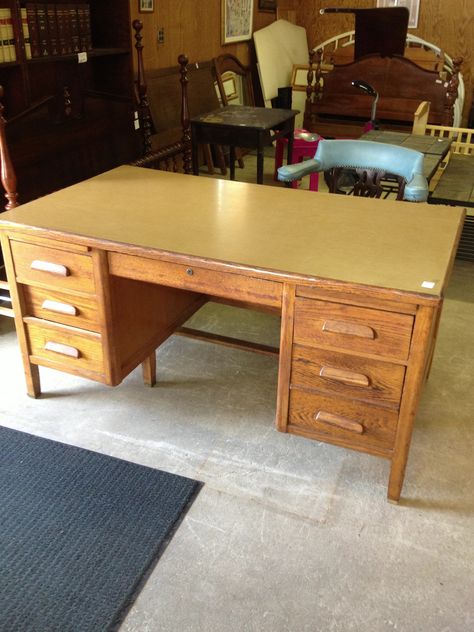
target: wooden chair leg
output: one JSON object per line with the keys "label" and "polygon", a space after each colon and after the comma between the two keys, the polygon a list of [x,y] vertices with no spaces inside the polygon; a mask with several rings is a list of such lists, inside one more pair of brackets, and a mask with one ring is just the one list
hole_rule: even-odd
{"label": "wooden chair leg", "polygon": [[215,172],[214,169],[214,165],[212,157],[211,149],[209,144],[205,144],[201,147],[203,147],[203,152],[209,174],[213,176]]}
{"label": "wooden chair leg", "polygon": [[148,356],[142,364],[142,368],[143,378],[144,384],[153,387],[156,383],[156,351],[152,351],[154,352]]}
{"label": "wooden chair leg", "polygon": [[226,167],[224,153],[221,146],[219,145],[215,145],[215,150],[217,161],[221,174],[222,175],[227,175],[227,169]]}
{"label": "wooden chair leg", "polygon": [[244,162],[243,157],[244,153],[240,148],[236,148],[236,157],[239,167],[243,169],[245,165]]}

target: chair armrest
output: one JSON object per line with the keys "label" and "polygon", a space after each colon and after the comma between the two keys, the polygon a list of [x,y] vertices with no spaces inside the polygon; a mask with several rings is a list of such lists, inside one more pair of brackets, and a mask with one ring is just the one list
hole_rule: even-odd
{"label": "chair armrest", "polygon": [[321,163],[315,159],[311,159],[294,164],[282,166],[278,170],[278,181],[289,182],[300,179],[305,176],[317,171],[321,171]]}
{"label": "chair armrest", "polygon": [[416,173],[410,181],[406,184],[403,197],[404,200],[414,202],[426,202],[428,197],[429,191],[428,184],[426,178],[421,174]]}

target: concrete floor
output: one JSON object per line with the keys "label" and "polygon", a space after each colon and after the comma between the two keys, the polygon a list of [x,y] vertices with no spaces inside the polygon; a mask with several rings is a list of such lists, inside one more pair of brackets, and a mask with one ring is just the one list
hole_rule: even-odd
{"label": "concrete floor", "polygon": [[[386,460],[276,432],[274,425],[277,359],[173,336],[157,351],[159,384],[153,389],[143,386],[139,369],[115,389],[41,368],[44,395],[36,401],[26,397],[21,364],[12,321],[0,317],[0,424],[201,480],[205,484],[120,628],[125,632],[474,632],[474,426],[473,422],[474,264],[457,261],[446,300],[432,372],[424,393],[415,428],[401,504],[397,507],[385,502],[389,465]],[[196,326],[269,344],[278,343],[279,321],[277,317],[210,304],[192,319]]]}

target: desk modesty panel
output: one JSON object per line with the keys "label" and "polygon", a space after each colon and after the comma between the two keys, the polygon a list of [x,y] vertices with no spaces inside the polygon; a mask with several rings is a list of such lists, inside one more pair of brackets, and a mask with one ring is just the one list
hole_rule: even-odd
{"label": "desk modesty panel", "polygon": [[276,422],[277,429],[384,457],[391,461],[388,496],[393,502],[399,499],[418,400],[431,361],[442,302],[464,216],[462,209],[356,198],[195,177],[123,166],[0,215],[0,229],[29,395],[40,395],[39,366],[47,366],[114,386],[142,362],[146,383],[155,383],[155,349],[208,300],[215,297],[245,306],[275,310],[282,315]]}

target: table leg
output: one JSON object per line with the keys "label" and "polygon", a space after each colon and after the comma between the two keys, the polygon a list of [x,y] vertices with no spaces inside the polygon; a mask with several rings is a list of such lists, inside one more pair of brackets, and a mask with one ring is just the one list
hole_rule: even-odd
{"label": "table leg", "polygon": [[232,144],[229,148],[230,176],[231,181],[235,180],[235,148]]}
{"label": "table leg", "polygon": [[294,130],[290,130],[292,131],[287,136],[288,143],[287,144],[287,163],[288,165],[292,164],[292,154],[293,148],[294,134]]}
{"label": "table leg", "polygon": [[193,139],[192,146],[192,156],[193,174],[195,175],[199,175],[199,171],[198,152],[198,146],[197,142]]}
{"label": "table leg", "polygon": [[258,140],[257,155],[257,184],[263,184],[263,178],[264,156],[264,149],[262,135],[259,134]]}
{"label": "table leg", "polygon": [[[293,150],[294,134],[294,118],[292,127],[290,131],[286,136],[287,140],[287,164],[293,164],[293,158],[292,154]],[[295,181],[293,182],[286,182],[285,184],[286,188],[297,188],[297,182]]]}

